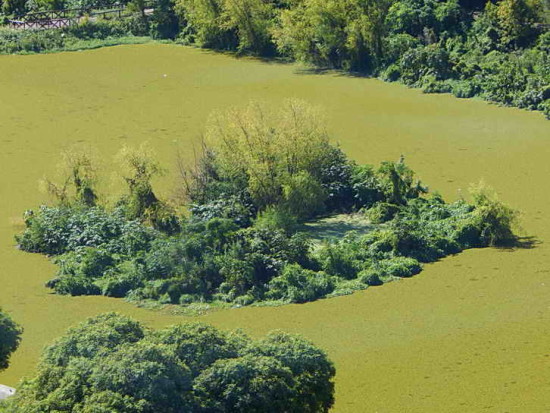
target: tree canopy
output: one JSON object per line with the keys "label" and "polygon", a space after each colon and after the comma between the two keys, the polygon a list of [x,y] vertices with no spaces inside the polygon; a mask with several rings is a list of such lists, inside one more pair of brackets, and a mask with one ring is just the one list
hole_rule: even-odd
{"label": "tree canopy", "polygon": [[22,328],[12,320],[12,318],[0,308],[0,371],[8,367],[10,355],[16,350],[21,340]]}
{"label": "tree canopy", "polygon": [[151,331],[132,319],[115,313],[107,313],[89,319],[69,331],[45,350],[35,376],[23,382],[16,395],[0,406],[0,411],[32,413],[56,411],[67,411],[83,413],[112,412],[133,413],[180,412],[286,412],[290,411],[327,412],[333,403],[335,369],[325,353],[301,337],[280,332],[272,332],[264,339],[253,341],[241,332],[223,332],[203,323],[185,323],[157,331]]}

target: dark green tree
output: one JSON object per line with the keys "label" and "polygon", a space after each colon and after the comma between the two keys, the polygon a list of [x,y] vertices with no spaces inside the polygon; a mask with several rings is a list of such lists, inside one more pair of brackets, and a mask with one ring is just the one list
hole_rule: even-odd
{"label": "dark green tree", "polygon": [[7,368],[8,366],[10,356],[17,348],[21,340],[22,328],[12,320],[12,318],[0,308],[0,370]]}
{"label": "dark green tree", "polygon": [[[113,413],[252,412],[325,411],[332,405],[334,368],[324,354],[310,343],[296,336],[277,339],[281,333],[256,344],[241,332],[225,333],[203,323],[186,323],[156,332],[149,331],[135,321],[117,314],[109,313],[89,319],[72,329],[45,351],[34,378],[25,381],[15,396],[2,405],[10,413],[38,413],[58,411],[81,413]],[[329,392],[329,394],[312,394],[312,392]]]}

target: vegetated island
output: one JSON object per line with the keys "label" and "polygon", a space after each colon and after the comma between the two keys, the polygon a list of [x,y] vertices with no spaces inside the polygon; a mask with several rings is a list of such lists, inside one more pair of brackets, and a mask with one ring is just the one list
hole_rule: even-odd
{"label": "vegetated island", "polygon": [[19,413],[67,412],[80,413],[162,413],[299,412],[328,412],[334,401],[334,366],[325,353],[303,338],[278,331],[271,332],[264,338],[254,341],[239,331],[225,333],[203,323],[185,323],[157,331],[149,330],[135,320],[113,313],[106,313],[89,319],[74,327],[44,350],[41,360],[33,377],[22,382],[15,395],[0,403],[0,412]]}
{"label": "vegetated island", "polygon": [[[430,93],[451,93],[460,98],[479,97],[500,104],[541,111],[550,118],[550,5],[549,0],[346,0],[135,0],[116,3],[107,0],[3,0],[1,10],[5,20],[33,20],[44,16],[27,14],[68,8],[63,14],[73,19],[68,28],[44,30],[0,28],[0,53],[32,53],[48,51],[75,50],[118,44],[138,43],[158,39],[240,54],[305,62],[317,69],[337,69],[403,83]],[[124,6],[123,18],[109,18],[109,9]]]}
{"label": "vegetated island", "polygon": [[[89,155],[73,152],[66,155],[67,175],[62,183],[45,182],[58,203],[25,213],[26,230],[16,237],[21,250],[50,255],[58,266],[58,275],[46,284],[59,294],[123,297],[133,302],[181,305],[189,310],[225,306],[243,306],[253,304],[301,303],[352,292],[419,273],[423,265],[468,248],[492,246],[517,240],[513,230],[518,218],[517,212],[502,204],[493,192],[482,185],[472,188],[472,202],[461,199],[448,204],[437,193],[431,194],[401,159],[397,162],[384,162],[378,167],[359,165],[347,158],[340,148],[331,144],[317,110],[300,101],[288,101],[277,111],[252,103],[246,108],[215,116],[207,129],[202,153],[191,168],[182,168],[179,188],[185,199],[180,204],[159,200],[150,181],[162,171],[148,148],[125,148],[117,158],[128,192],[110,206],[98,201],[96,171]],[[340,237],[325,237],[312,248],[311,234],[319,224],[323,235],[341,225],[322,218],[335,215],[360,216],[369,223]]]}

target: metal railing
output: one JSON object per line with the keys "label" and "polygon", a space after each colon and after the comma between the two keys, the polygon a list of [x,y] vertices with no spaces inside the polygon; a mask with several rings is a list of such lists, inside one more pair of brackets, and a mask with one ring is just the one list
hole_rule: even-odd
{"label": "metal railing", "polygon": [[18,20],[13,19],[8,21],[8,27],[16,29],[36,29],[34,30],[46,29],[65,28],[76,24],[85,16],[92,17],[107,17],[111,16],[117,18],[127,17],[130,14],[125,14],[125,9],[119,3],[115,3],[112,9],[94,10],[87,8],[77,8],[45,11],[31,12],[25,15],[22,19]]}

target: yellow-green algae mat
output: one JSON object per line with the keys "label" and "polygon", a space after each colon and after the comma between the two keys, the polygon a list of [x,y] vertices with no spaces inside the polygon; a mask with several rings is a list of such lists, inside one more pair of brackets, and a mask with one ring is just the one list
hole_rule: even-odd
{"label": "yellow-green algae mat", "polygon": [[45,174],[53,174],[61,150],[76,141],[94,146],[107,161],[123,145],[149,141],[169,167],[173,165],[177,147],[190,154],[209,112],[257,99],[275,104],[294,96],[324,107],[331,131],[351,157],[363,163],[398,159],[402,153],[424,181],[452,200],[480,177],[498,189],[503,200],[524,212],[524,233],[538,237],[536,248],[510,251],[493,249],[471,250],[428,266],[419,276],[347,296],[301,305],[223,310],[200,318],[224,329],[241,328],[256,336],[276,328],[300,333],[327,351],[337,368],[335,410],[341,412],[545,412],[550,404],[550,261],[550,124],[541,114],[493,106],[480,101],[425,94],[394,84],[336,74],[314,74],[295,66],[240,59],[184,47],[152,44],[48,55],[0,56],[0,303],[25,329],[22,345],[13,358],[11,367],[0,374],[0,383],[14,386],[22,376],[30,374],[44,345],[84,318],[106,311],[120,311],[157,328],[184,320],[181,316],[141,309],[118,299],[99,297],[66,297],[51,294],[43,285],[56,271],[46,257],[17,251],[12,236],[22,229],[20,214],[45,199],[37,190],[37,181]]}

